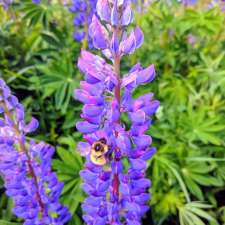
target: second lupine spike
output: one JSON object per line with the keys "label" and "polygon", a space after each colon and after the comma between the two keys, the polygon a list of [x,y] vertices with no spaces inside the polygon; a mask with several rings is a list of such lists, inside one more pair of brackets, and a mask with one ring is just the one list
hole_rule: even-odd
{"label": "second lupine spike", "polygon": [[[98,0],[97,5],[97,16],[93,16],[89,31],[92,38],[94,47],[101,50],[106,57],[112,61],[112,65],[109,64],[102,58],[86,51],[82,51],[78,64],[79,68],[85,74],[85,81],[81,81],[81,89],[75,90],[75,97],[84,104],[81,117],[84,120],[76,124],[77,129],[84,134],[85,142],[78,143],[78,149],[82,155],[86,157],[85,169],[80,173],[84,180],[83,190],[89,195],[82,206],[84,213],[84,219],[87,225],[119,224],[136,225],[140,224],[141,218],[148,209],[147,202],[150,199],[147,190],[150,186],[150,181],[144,177],[147,166],[145,161],[152,157],[155,151],[150,145],[152,141],[151,137],[145,134],[151,124],[151,117],[155,112],[159,106],[159,102],[153,99],[153,94],[149,93],[134,100],[131,93],[140,85],[146,84],[152,81],[156,75],[153,64],[144,69],[138,64],[133,67],[128,74],[121,77],[120,72],[120,63],[123,56],[131,54],[141,46],[144,38],[141,29],[137,27],[129,33],[126,32],[126,28],[133,20],[133,14],[130,0],[124,0],[120,1],[112,0]],[[130,130],[121,120],[122,113],[128,113],[131,123]],[[106,23],[106,26],[102,24],[99,19]],[[96,147],[99,142],[101,143],[97,150]],[[104,139],[104,143],[100,142]]]}
{"label": "second lupine spike", "polygon": [[90,22],[91,24],[92,17],[95,12],[96,8],[96,1],[98,0],[73,0],[72,3],[72,7],[71,5],[70,11],[75,14],[75,15],[73,22],[75,27],[74,38],[74,39],[79,42],[83,41],[83,47],[86,48],[88,43],[90,48],[92,47],[92,42],[88,33],[88,29]]}
{"label": "second lupine spike", "polygon": [[3,178],[6,190],[6,194],[13,199],[14,203],[13,213],[24,220],[24,225],[61,225],[67,222],[70,217],[68,209],[59,203],[59,197],[64,184],[58,181],[56,175],[51,170],[51,160],[55,149],[43,142],[39,143],[35,143],[34,141],[26,142],[26,134],[35,130],[38,126],[38,121],[33,118],[29,124],[25,124],[24,112],[24,108],[18,101],[16,97],[12,95],[10,90],[6,85],[4,81],[0,79],[0,163],[0,174]]}

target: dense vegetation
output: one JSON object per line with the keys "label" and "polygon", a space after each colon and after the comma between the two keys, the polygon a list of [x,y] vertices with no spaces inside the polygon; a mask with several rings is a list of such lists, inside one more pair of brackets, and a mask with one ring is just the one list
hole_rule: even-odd
{"label": "dense vegetation", "polygon": [[[225,224],[225,64],[225,13],[218,7],[210,8],[200,2],[192,7],[186,7],[176,2],[159,1],[152,5],[145,14],[136,13],[136,20],[142,28],[145,34],[145,43],[131,58],[126,58],[122,63],[122,68],[125,72],[133,62],[139,61],[144,65],[155,64],[157,71],[157,79],[152,83],[138,89],[134,94],[138,96],[152,90],[161,103],[160,107],[154,120],[154,125],[149,132],[155,138],[153,143],[157,148],[157,152],[149,164],[148,174],[152,181],[151,196],[151,209],[143,220],[143,224],[166,225],[179,224],[184,225]],[[79,118],[81,104],[73,99],[73,90],[78,86],[82,76],[76,66],[82,44],[73,41],[73,16],[61,2],[51,4],[47,1],[39,5],[32,4],[30,0],[24,0],[22,4],[15,4],[5,11],[0,7],[0,74],[26,107],[28,119],[32,115],[38,118],[40,122],[38,132],[33,135],[35,139],[44,140],[56,147],[57,153],[54,158],[53,167],[61,181],[65,183],[61,200],[68,206],[73,217],[69,224],[74,225],[82,225],[80,203],[85,198],[80,187],[81,181],[78,171],[82,168],[83,160],[76,151],[76,143],[82,138],[75,128],[75,123]],[[5,196],[3,182],[0,180],[0,225],[14,225],[22,223],[12,215],[11,210],[13,202]]]}

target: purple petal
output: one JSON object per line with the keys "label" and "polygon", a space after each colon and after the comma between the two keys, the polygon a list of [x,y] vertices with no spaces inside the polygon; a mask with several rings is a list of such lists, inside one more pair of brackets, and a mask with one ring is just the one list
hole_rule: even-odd
{"label": "purple petal", "polygon": [[111,12],[111,23],[113,26],[117,26],[118,24],[119,14],[117,10],[117,6],[115,3],[114,5]]}
{"label": "purple petal", "polygon": [[102,106],[98,106],[89,104],[86,104],[83,108],[83,113],[87,115],[88,116],[97,116],[101,114],[103,110],[103,107]]}
{"label": "purple petal", "polygon": [[137,77],[137,84],[145,84],[151,82],[155,77],[155,72],[154,65],[150,65],[150,66],[145,69],[144,69],[141,71],[139,73]]}
{"label": "purple petal", "polygon": [[151,149],[147,149],[145,152],[141,157],[141,159],[146,161],[147,160],[151,158],[155,153],[156,152],[156,148],[149,148]]}
{"label": "purple petal", "polygon": [[29,124],[24,127],[24,131],[25,133],[29,133],[34,131],[38,128],[39,124],[38,120],[34,118],[32,118]]}
{"label": "purple petal", "polygon": [[129,114],[131,119],[133,123],[139,124],[143,124],[144,123],[146,119],[146,115],[144,111],[140,110],[138,110],[138,111],[130,113]]}
{"label": "purple petal", "polygon": [[127,4],[127,5],[123,13],[122,17],[121,21],[122,20],[121,24],[124,26],[126,26],[130,24],[133,20],[133,13],[132,9],[131,4]]}
{"label": "purple petal", "polygon": [[131,163],[132,168],[138,170],[142,170],[146,169],[147,165],[148,164],[144,163],[146,162],[140,159],[129,159],[129,160]]}
{"label": "purple petal", "polygon": [[83,122],[77,122],[76,125],[77,130],[80,130],[78,131],[85,134],[90,133],[91,133],[97,130],[99,127],[98,125],[95,125],[85,121]]}
{"label": "purple petal", "polygon": [[110,11],[109,4],[108,0],[98,0],[97,2],[96,9],[99,16],[101,20],[104,20],[108,22],[110,21]]}
{"label": "purple petal", "polygon": [[135,51],[136,45],[136,40],[134,32],[131,32],[131,33],[128,38],[123,41],[120,46],[120,49],[123,54],[131,54]]}
{"label": "purple petal", "polygon": [[139,27],[136,27],[134,31],[134,33],[136,41],[136,48],[139,48],[142,44],[144,40],[144,35],[142,31]]}
{"label": "purple petal", "polygon": [[94,15],[92,19],[92,22],[89,27],[89,34],[92,38],[93,44],[95,48],[100,49],[107,49],[107,48],[109,44],[109,39],[107,30],[104,27],[100,22],[96,16]]}
{"label": "purple petal", "polygon": [[142,136],[133,137],[133,140],[135,144],[136,145],[141,148],[144,148],[148,146],[152,143],[152,138],[148,135],[140,135]]}
{"label": "purple petal", "polygon": [[89,144],[86,142],[79,142],[77,145],[77,149],[79,152],[81,156],[88,156],[86,155],[90,154],[91,150],[91,148],[90,144]]}

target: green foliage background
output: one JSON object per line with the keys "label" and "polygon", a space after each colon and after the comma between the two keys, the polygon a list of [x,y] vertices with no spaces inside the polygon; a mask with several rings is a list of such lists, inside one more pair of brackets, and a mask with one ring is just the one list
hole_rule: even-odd
{"label": "green foliage background", "polygon": [[[171,4],[166,1],[159,1],[151,6],[145,15],[136,14],[137,20],[146,35],[144,44],[133,56],[125,58],[122,64],[123,73],[127,72],[131,65],[139,61],[145,66],[151,63],[155,64],[158,76],[155,81],[150,84],[140,88],[135,92],[135,97],[150,91],[155,92],[155,97],[160,100],[161,106],[157,113],[153,127],[148,131],[154,137],[154,144],[158,149],[156,155],[149,162],[148,176],[153,182],[151,190],[152,195],[151,210],[143,220],[143,224],[166,225],[178,224],[185,225],[212,225],[225,224],[225,90],[225,13],[218,8],[206,9],[201,5],[201,0],[194,8],[187,8],[175,2]],[[81,44],[75,42],[72,37],[73,30],[72,19],[73,15],[62,5],[61,1],[50,4],[46,1],[39,5],[33,5],[30,0],[26,0],[21,4],[15,4],[6,12],[0,7],[0,74],[26,107],[27,119],[32,115],[38,118],[40,122],[39,131],[32,136],[38,140],[44,140],[55,146],[57,150],[53,162],[53,167],[59,177],[65,184],[61,198],[62,202],[68,205],[73,217],[69,224],[74,225],[82,224],[80,204],[84,198],[80,185],[82,181],[79,176],[79,171],[83,165],[83,160],[76,151],[76,144],[82,137],[74,128],[82,106],[72,98],[74,88],[78,87],[82,76],[75,65],[81,49]],[[11,212],[13,202],[5,196],[3,182],[0,180],[0,225],[18,225],[23,222],[13,216]],[[188,41],[194,36],[194,44]]]}

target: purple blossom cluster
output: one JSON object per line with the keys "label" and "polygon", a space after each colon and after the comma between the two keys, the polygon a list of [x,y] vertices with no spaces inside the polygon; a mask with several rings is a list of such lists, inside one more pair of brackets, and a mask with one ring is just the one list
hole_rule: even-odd
{"label": "purple blossom cluster", "polygon": [[142,13],[147,12],[147,11],[149,7],[154,1],[155,0],[132,0],[132,1],[136,8],[137,12]]}
{"label": "purple blossom cluster", "polygon": [[194,5],[197,3],[197,0],[182,0],[182,2],[185,6]]}
{"label": "purple blossom cluster", "polygon": [[218,6],[221,10],[223,12],[225,12],[225,0],[213,0],[210,5],[210,9],[212,7]]}
{"label": "purple blossom cluster", "polygon": [[0,0],[0,7],[2,5],[5,10],[8,10],[9,6],[15,1],[13,0]]}
{"label": "purple blossom cluster", "polygon": [[75,27],[74,38],[76,41],[80,42],[83,40],[88,41],[88,42],[91,47],[91,44],[92,46],[90,37],[88,34],[88,29],[90,22],[91,24],[92,17],[96,10],[96,1],[98,0],[73,0],[72,2],[72,6],[70,9],[71,12],[76,14],[75,15],[73,22],[73,23]]}
{"label": "purple blossom cluster", "polygon": [[11,94],[10,90],[6,85],[4,81],[0,79],[0,150],[0,174],[4,180],[4,185],[6,189],[6,194],[13,199],[14,203],[13,213],[24,220],[24,225],[61,225],[69,221],[70,215],[67,208],[60,204],[59,199],[63,184],[57,180],[56,174],[51,171],[51,159],[55,149],[43,142],[39,143],[35,143],[34,141],[26,142],[26,135],[29,133],[34,131],[38,126],[38,121],[33,118],[29,124],[25,123],[23,106],[19,103],[17,98]]}
{"label": "purple blossom cluster", "polygon": [[[155,148],[151,147],[152,139],[146,132],[149,128],[151,124],[151,117],[156,111],[159,106],[159,102],[153,99],[153,94],[149,93],[134,99],[132,93],[138,86],[147,84],[153,80],[155,76],[155,70],[153,64],[146,68],[142,68],[140,64],[136,64],[127,74],[121,77],[120,70],[121,61],[123,56],[131,54],[142,45],[144,38],[141,28],[137,27],[128,32],[127,27],[133,20],[133,14],[130,0],[98,0],[96,8],[98,15],[94,15],[89,30],[95,48],[100,49],[104,55],[106,59],[83,50],[78,62],[78,66],[86,79],[80,83],[80,89],[75,90],[75,98],[84,104],[81,116],[82,120],[76,124],[77,129],[82,133],[85,141],[78,143],[78,149],[81,155],[86,157],[85,167],[80,174],[84,179],[83,189],[88,195],[82,206],[84,213],[83,217],[87,225],[102,225],[109,224],[118,225],[122,224],[133,225],[139,225],[142,217],[148,209],[148,201],[150,197],[147,191],[151,184],[149,179],[145,178],[145,172],[147,168],[146,160],[150,159],[155,152]],[[129,116],[130,123],[124,122],[123,117]],[[112,60],[112,64],[107,63]]]}
{"label": "purple blossom cluster", "polygon": [[41,0],[33,0],[31,1],[35,4],[40,4]]}

